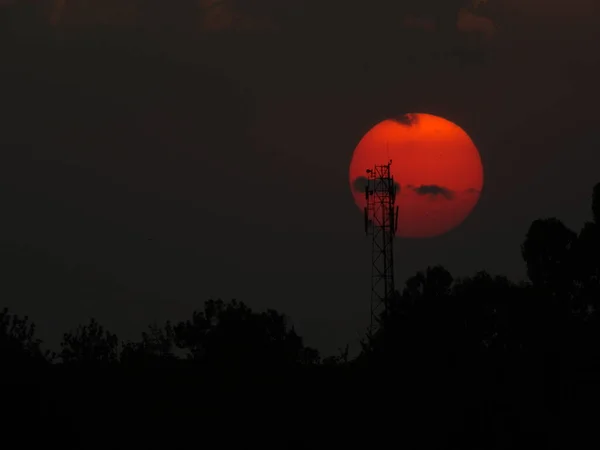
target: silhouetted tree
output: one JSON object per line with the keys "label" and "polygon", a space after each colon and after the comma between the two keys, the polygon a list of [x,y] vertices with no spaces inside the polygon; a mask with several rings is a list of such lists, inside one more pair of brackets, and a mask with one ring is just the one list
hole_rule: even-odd
{"label": "silhouetted tree", "polygon": [[174,330],[170,322],[167,322],[164,327],[160,327],[156,324],[150,325],[147,331],[142,332],[142,339],[138,342],[128,342],[124,344],[120,357],[121,361],[127,364],[139,365],[152,364],[160,364],[172,362],[177,359],[174,352],[175,348],[175,335]]}
{"label": "silhouetted tree", "polygon": [[93,364],[101,364],[114,363],[118,361],[118,351],[119,341],[116,335],[109,332],[94,319],[92,318],[88,325],[81,325],[73,331],[65,333],[61,345],[61,351],[59,355],[63,363],[74,363],[86,365]]}
{"label": "silhouetted tree", "polygon": [[572,365],[590,368],[600,369],[600,182],[593,187],[591,206],[592,220],[585,223],[578,236],[575,251],[575,255],[577,259],[575,266],[577,283],[574,298],[573,308],[576,314],[577,321],[572,324],[572,341],[569,353],[573,358]]}
{"label": "silhouetted tree", "polygon": [[41,350],[41,340],[35,337],[35,324],[31,322],[27,316],[22,318],[10,312],[6,307],[0,313],[0,357],[5,364],[26,364],[34,362],[45,362],[50,354]]}
{"label": "silhouetted tree", "polygon": [[522,256],[526,263],[528,276],[534,286],[544,289],[548,293],[552,293],[562,298],[572,291],[574,280],[574,257],[573,248],[577,238],[576,233],[566,227],[562,222],[555,218],[537,220],[532,223],[527,233],[525,241],[521,247]]}
{"label": "silhouetted tree", "polygon": [[594,311],[600,310],[600,183],[594,186],[591,205],[593,221],[585,223],[578,236],[575,251],[575,256],[577,260],[575,264],[577,287],[574,307],[584,319],[591,319]]}
{"label": "silhouetted tree", "polygon": [[461,321],[464,328],[466,340],[463,344],[472,349],[486,349],[498,343],[503,336],[500,336],[500,320],[506,308],[506,304],[511,294],[512,283],[505,277],[498,276],[494,277],[484,271],[480,271],[473,276],[459,280],[453,288],[453,294],[460,310]]}
{"label": "silhouetted tree", "polygon": [[[451,310],[453,306],[450,299],[453,277],[446,269],[441,266],[428,267],[424,272],[420,272],[407,280],[401,295],[397,296],[390,304],[389,319],[383,321],[390,330],[395,329],[393,340],[400,340],[408,343],[407,334],[419,335],[420,344],[424,345],[426,340],[431,344],[437,339],[433,334],[447,317],[446,312]],[[399,336],[397,332],[403,333]]]}
{"label": "silhouetted tree", "polygon": [[300,352],[299,362],[304,365],[317,365],[321,363],[321,357],[319,351],[313,348],[309,347],[304,347]]}
{"label": "silhouetted tree", "polygon": [[228,365],[252,365],[256,367],[261,364],[269,365],[294,364],[305,360],[306,355],[302,340],[296,333],[293,327],[289,328],[286,317],[273,310],[260,313],[254,312],[242,302],[234,300],[227,304],[220,300],[210,300],[205,303],[204,311],[194,312],[191,320],[177,324],[174,328],[175,341],[178,347],[187,351],[188,358],[196,361],[219,366]]}
{"label": "silhouetted tree", "polygon": [[533,286],[533,294],[540,306],[538,312],[541,319],[540,336],[536,341],[540,358],[539,363],[543,377],[547,413],[553,418],[557,420],[566,404],[568,397],[567,393],[573,365],[573,353],[580,345],[575,332],[580,326],[579,318],[573,312],[581,309],[581,247],[576,233],[569,229],[557,219],[545,219],[533,221],[522,247],[522,254],[527,266],[527,272]]}
{"label": "silhouetted tree", "polygon": [[347,365],[349,362],[349,344],[343,349],[339,349],[339,355],[335,355],[329,356],[323,359],[322,364],[326,366],[336,366]]}

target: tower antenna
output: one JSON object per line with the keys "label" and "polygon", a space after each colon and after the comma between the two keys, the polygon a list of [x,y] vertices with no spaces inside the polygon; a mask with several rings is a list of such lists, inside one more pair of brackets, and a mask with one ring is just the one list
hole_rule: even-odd
{"label": "tower antenna", "polygon": [[372,251],[370,324],[368,334],[371,339],[379,330],[382,315],[388,310],[390,302],[395,291],[394,276],[393,242],[397,229],[398,209],[395,205],[396,187],[390,168],[393,161],[389,160],[386,165],[376,165],[371,169],[367,169],[367,185],[365,191],[367,205],[364,210],[365,220],[365,231],[367,236],[371,236],[372,244]]}

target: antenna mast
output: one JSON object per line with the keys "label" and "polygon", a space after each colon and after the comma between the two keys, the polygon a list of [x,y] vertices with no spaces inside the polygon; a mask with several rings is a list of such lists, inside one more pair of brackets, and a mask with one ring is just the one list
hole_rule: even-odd
{"label": "antenna mast", "polygon": [[367,169],[367,185],[365,191],[367,205],[364,210],[365,229],[366,235],[372,237],[372,263],[371,286],[371,314],[370,325],[368,335],[373,337],[380,327],[380,318],[383,313],[388,310],[389,303],[395,291],[394,278],[393,251],[393,243],[397,228],[398,214],[398,208],[395,204],[396,186],[390,168],[392,161],[384,165],[375,165],[373,169]]}

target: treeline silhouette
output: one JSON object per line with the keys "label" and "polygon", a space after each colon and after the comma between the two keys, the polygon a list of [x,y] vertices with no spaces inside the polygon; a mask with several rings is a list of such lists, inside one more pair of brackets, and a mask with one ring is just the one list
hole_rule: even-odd
{"label": "treeline silhouette", "polygon": [[256,312],[240,301],[209,300],[185,322],[150,325],[137,342],[123,342],[94,319],[64,334],[59,351],[43,351],[32,322],[5,309],[0,315],[0,347],[5,386],[3,405],[9,416],[5,436],[22,444],[60,445],[64,448],[103,448],[109,445],[151,447],[195,445],[228,448],[238,445],[301,449],[391,445],[406,448],[588,448],[597,441],[596,424],[600,383],[600,183],[593,188],[592,219],[576,234],[555,217],[533,221],[521,246],[529,280],[519,283],[481,271],[470,277],[455,280],[443,266],[430,267],[410,278],[395,296],[377,334],[364,339],[360,355],[350,359],[347,349],[324,359],[316,349],[307,347],[284,315],[274,310]]}

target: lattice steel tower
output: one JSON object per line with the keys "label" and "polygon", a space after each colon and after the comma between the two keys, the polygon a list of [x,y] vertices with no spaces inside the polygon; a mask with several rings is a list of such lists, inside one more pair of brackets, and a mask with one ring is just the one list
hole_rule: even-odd
{"label": "lattice steel tower", "polygon": [[375,165],[373,169],[367,169],[367,184],[365,191],[367,205],[364,210],[365,232],[372,237],[372,265],[371,288],[371,317],[369,335],[373,336],[379,328],[380,316],[386,310],[395,291],[394,278],[394,272],[393,243],[397,228],[398,214],[398,209],[395,205],[396,185],[390,172],[391,160],[386,165]]}

